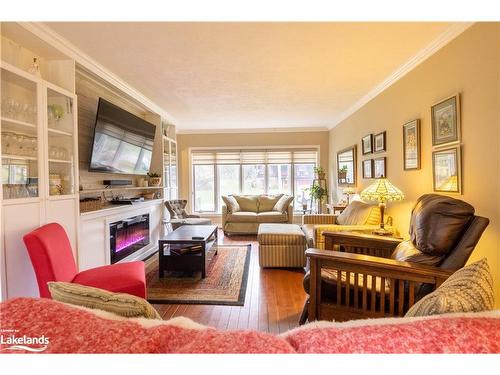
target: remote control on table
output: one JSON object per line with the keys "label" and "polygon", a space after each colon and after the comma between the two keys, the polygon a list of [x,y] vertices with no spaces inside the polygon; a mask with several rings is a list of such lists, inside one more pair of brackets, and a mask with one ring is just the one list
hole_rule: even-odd
{"label": "remote control on table", "polygon": [[193,235],[192,240],[203,240],[204,238],[205,237],[198,236],[194,236]]}

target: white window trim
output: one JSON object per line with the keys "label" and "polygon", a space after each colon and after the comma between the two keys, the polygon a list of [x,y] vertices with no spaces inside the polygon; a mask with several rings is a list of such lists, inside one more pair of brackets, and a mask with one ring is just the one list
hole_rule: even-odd
{"label": "white window trim", "polygon": [[[193,151],[210,150],[216,151],[219,150],[260,150],[264,149],[269,150],[289,149],[293,150],[310,149],[316,149],[316,166],[320,166],[321,154],[321,149],[320,145],[287,145],[267,146],[263,145],[261,146],[226,146],[204,147],[189,147],[188,150],[189,157],[188,158],[188,188],[189,186],[188,192],[189,196],[188,203],[192,212],[195,212],[194,191],[194,171],[192,161],[192,155]],[[218,169],[216,164],[214,166],[215,172],[214,170],[215,185],[214,191],[215,211],[200,211],[195,213],[207,216],[221,216],[221,214],[218,210],[220,197],[216,196],[219,189]],[[292,163],[291,171],[292,179],[292,195],[295,191],[294,169]],[[240,191],[243,183],[243,177],[241,163],[240,164]],[[265,168],[266,180],[265,179],[267,185],[267,179],[268,167]]]}

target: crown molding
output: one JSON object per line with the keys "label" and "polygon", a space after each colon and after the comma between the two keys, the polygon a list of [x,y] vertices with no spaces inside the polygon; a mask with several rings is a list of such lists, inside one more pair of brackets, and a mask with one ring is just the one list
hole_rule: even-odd
{"label": "crown molding", "polygon": [[99,77],[126,94],[130,96],[151,111],[161,115],[164,118],[171,122],[176,123],[175,118],[160,106],[112,72],[100,64],[52,29],[41,22],[18,22],[19,25],[62,52],[89,72]]}
{"label": "crown molding", "polygon": [[184,129],[176,128],[176,134],[237,134],[271,133],[293,133],[316,132],[325,132],[329,131],[329,127],[294,127],[290,128],[261,128],[247,129],[243,128],[239,129]]}
{"label": "crown molding", "polygon": [[329,128],[332,129],[365,105],[366,104],[399,80],[454,39],[474,24],[474,22],[459,22],[452,25],[424,48],[414,55],[384,80],[372,89],[359,100],[346,110],[340,114]]}

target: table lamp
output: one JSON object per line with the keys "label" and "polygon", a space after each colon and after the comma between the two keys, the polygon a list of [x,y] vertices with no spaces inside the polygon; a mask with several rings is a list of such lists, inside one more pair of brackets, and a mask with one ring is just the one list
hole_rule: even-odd
{"label": "table lamp", "polygon": [[402,191],[393,185],[383,176],[382,176],[361,192],[361,198],[365,200],[375,200],[379,202],[379,206],[381,217],[380,225],[379,229],[376,230],[372,233],[379,235],[391,235],[392,232],[384,228],[384,214],[386,206],[386,201],[400,201],[404,199],[404,195]]}

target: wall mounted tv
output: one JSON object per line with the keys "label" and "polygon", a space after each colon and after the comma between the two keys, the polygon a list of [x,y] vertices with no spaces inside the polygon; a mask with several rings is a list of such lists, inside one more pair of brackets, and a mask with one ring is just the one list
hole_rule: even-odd
{"label": "wall mounted tv", "polygon": [[143,175],[149,172],[151,162],[154,140],[155,130],[155,126],[140,118],[101,98],[99,98],[98,108],[96,117],[94,134],[89,171],[96,172]]}

